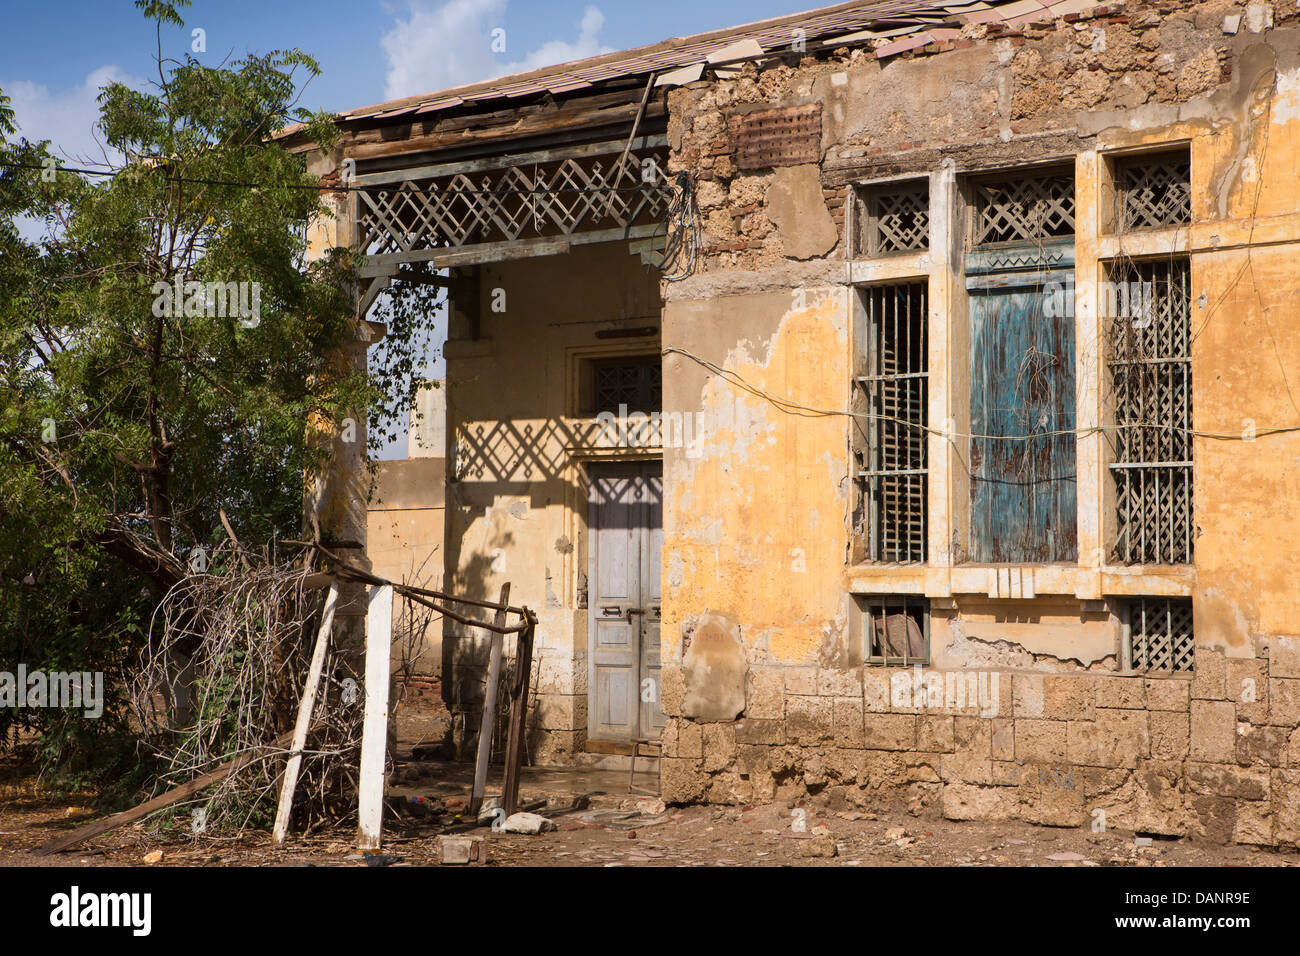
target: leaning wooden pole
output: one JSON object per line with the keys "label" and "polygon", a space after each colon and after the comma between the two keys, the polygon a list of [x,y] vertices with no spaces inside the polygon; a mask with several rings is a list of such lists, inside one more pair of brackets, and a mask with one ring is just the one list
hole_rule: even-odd
{"label": "leaning wooden pole", "polygon": [[298,711],[290,753],[284,774],[273,832],[273,839],[276,844],[282,844],[287,836],[290,823],[292,805],[302,761],[302,755],[311,722],[332,628],[339,595],[338,585],[334,582],[328,591],[303,693]]}
{"label": "leaning wooden pole", "polygon": [[518,808],[520,780],[524,751],[528,699],[531,680],[531,667],[536,628],[536,617],[531,611],[526,611],[527,628],[518,637],[516,660],[516,675],[512,692],[513,697],[511,709],[503,794],[503,805],[507,816],[514,814]]}
{"label": "leaning wooden pole", "polygon": [[[477,814],[483,802],[487,779],[492,739],[495,725],[496,707],[504,647],[504,634],[498,630],[491,634],[491,650],[486,690],[478,746],[474,780],[469,810],[471,814]],[[509,582],[502,585],[499,601],[500,607],[494,615],[494,625],[499,629],[505,626],[511,586]]]}

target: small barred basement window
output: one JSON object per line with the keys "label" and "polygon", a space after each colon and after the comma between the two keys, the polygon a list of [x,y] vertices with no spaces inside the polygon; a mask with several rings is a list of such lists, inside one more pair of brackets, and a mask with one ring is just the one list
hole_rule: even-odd
{"label": "small barred basement window", "polygon": [[1191,599],[1140,598],[1125,602],[1123,610],[1123,629],[1124,669],[1144,673],[1192,673],[1194,669],[1193,607]]}
{"label": "small barred basement window", "polygon": [[1116,219],[1122,231],[1169,227],[1191,223],[1190,154],[1188,149],[1175,152],[1121,159],[1116,164],[1116,194],[1118,207]]}
{"label": "small barred basement window", "polygon": [[896,253],[926,251],[930,245],[929,185],[927,179],[913,182],[861,187],[857,189],[858,254],[872,257]]}
{"label": "small barred basement window", "polygon": [[873,596],[860,598],[864,612],[864,659],[867,664],[883,666],[910,666],[914,664],[928,665],[930,657],[930,608],[928,599],[918,596]]}
{"label": "small barred basement window", "polygon": [[864,352],[866,375],[857,377],[857,385],[864,391],[866,448],[858,457],[862,464],[857,476],[863,485],[870,561],[877,562],[924,564],[926,557],[928,472],[927,453],[928,398],[927,286],[923,283],[868,288],[862,292],[866,313]]}
{"label": "small barred basement window", "polygon": [[1075,235],[1075,200],[1074,177],[1069,172],[1050,172],[1026,172],[1014,177],[978,180],[973,183],[974,213],[972,242],[975,246],[1013,242],[1030,242]]}

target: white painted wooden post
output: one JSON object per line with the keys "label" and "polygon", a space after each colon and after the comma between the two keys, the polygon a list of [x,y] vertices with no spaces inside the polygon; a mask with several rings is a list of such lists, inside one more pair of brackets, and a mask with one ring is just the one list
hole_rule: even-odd
{"label": "white painted wooden post", "polygon": [[302,753],[310,726],[339,595],[338,584],[333,584],[328,592],[303,694],[301,700],[290,750],[290,756],[286,765],[273,833],[274,843],[281,844],[287,836],[293,800],[302,760]]}
{"label": "white painted wooden post", "polygon": [[360,849],[378,850],[381,845],[382,818],[386,752],[387,748],[393,591],[392,586],[384,585],[370,588],[367,621],[364,690],[364,719],[360,766],[359,818],[358,845]]}

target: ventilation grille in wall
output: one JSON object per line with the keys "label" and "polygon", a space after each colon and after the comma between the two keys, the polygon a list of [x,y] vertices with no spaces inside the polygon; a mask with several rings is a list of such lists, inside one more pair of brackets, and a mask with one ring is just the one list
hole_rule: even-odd
{"label": "ventilation grille in wall", "polygon": [[1192,374],[1190,356],[1190,268],[1186,258],[1125,264],[1112,270],[1109,296],[1102,306],[1111,312],[1110,368],[1116,429],[1114,461],[1110,468],[1115,481],[1118,518],[1116,558],[1126,564],[1175,564],[1192,562],[1194,541],[1192,484]]}
{"label": "ventilation grille in wall", "polygon": [[927,286],[923,283],[867,288],[863,293],[866,313],[865,374],[856,381],[865,390],[868,419],[865,423],[868,439],[865,466],[858,476],[864,482],[872,562],[922,563],[926,560],[927,506],[928,343],[927,338]]}
{"label": "ventilation grille in wall", "polygon": [[924,251],[929,248],[930,236],[929,186],[927,181],[920,181],[858,188],[858,252],[873,256],[904,252]]}
{"label": "ventilation grille in wall", "polygon": [[1191,673],[1194,669],[1193,607],[1190,599],[1141,598],[1126,602],[1124,622],[1126,669],[1141,672],[1174,673]]}
{"label": "ventilation grille in wall", "polygon": [[1187,149],[1179,152],[1121,160],[1116,166],[1121,231],[1166,227],[1190,223],[1191,218],[1190,157]]}
{"label": "ventilation grille in wall", "polygon": [[652,414],[662,410],[662,364],[658,355],[625,359],[593,361],[591,367],[593,395],[592,411],[597,414],[606,413],[619,414],[621,405],[628,413]]}
{"label": "ventilation grille in wall", "polygon": [[732,137],[736,145],[735,164],[738,169],[749,170],[820,162],[821,157],[822,109],[820,102],[803,106],[764,110],[732,117],[730,121]]}
{"label": "ventilation grille in wall", "polygon": [[906,666],[929,663],[930,611],[928,599],[918,596],[892,595],[859,598],[864,611],[865,661],[869,664],[887,666]]}
{"label": "ventilation grille in wall", "polygon": [[1075,229],[1074,179],[1071,174],[1053,173],[987,181],[974,182],[974,245],[1008,242],[1032,241],[1073,236]]}

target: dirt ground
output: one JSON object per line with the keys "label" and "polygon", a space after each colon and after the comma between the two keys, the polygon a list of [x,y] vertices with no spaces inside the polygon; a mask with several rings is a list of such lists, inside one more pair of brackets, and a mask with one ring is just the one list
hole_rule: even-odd
{"label": "dirt ground", "polygon": [[810,798],[799,805],[664,808],[657,798],[628,794],[626,771],[527,768],[520,800],[552,820],[556,829],[536,835],[502,833],[465,815],[473,767],[423,757],[434,752],[447,724],[436,686],[406,696],[398,712],[399,750],[385,821],[385,847],[379,858],[366,859],[353,848],[353,828],[344,826],[273,848],[269,834],[258,833],[236,838],[161,841],[143,824],[112,831],[57,857],[37,857],[32,851],[51,838],[94,818],[93,794],[54,794],[42,791],[11,763],[0,763],[0,863],[7,866],[79,865],[84,866],[423,866],[440,864],[440,834],[482,840],[479,865],[594,867],[645,866],[1058,866],[1070,867],[1298,866],[1300,853],[1239,846],[1213,846],[1187,839],[1138,838],[1130,832],[1040,827],[1018,822],[963,823],[913,816],[904,811],[835,811]]}

